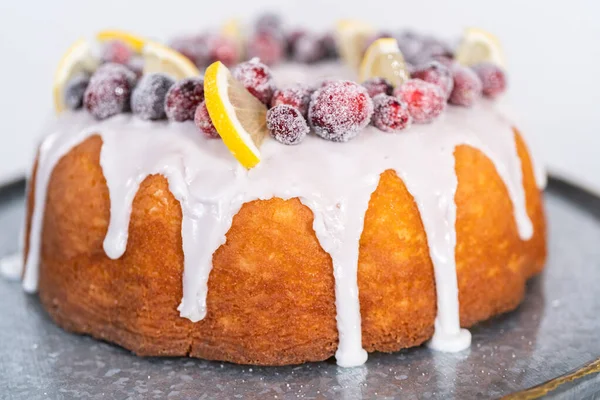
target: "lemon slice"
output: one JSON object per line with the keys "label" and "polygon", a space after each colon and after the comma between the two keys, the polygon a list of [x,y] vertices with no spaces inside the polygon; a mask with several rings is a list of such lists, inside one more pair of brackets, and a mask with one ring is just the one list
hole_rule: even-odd
{"label": "lemon slice", "polygon": [[92,45],[86,39],[80,39],[71,45],[60,61],[53,80],[53,96],[55,109],[57,114],[62,112],[66,109],[65,96],[65,88],[69,81],[75,76],[81,73],[88,72],[92,72],[98,67],[98,60],[93,56]]}
{"label": "lemon slice", "polygon": [[268,133],[266,122],[267,107],[253,96],[241,83],[234,79],[225,65],[217,61],[208,67],[205,74],[204,82],[206,106],[214,126],[226,145],[237,160],[245,167],[249,169],[260,163],[260,153],[259,148],[264,138]]}
{"label": "lemon slice", "polygon": [[143,47],[142,52],[144,59],[144,74],[155,73],[164,73],[173,77],[178,80],[186,78],[199,76],[200,72],[196,66],[186,57],[172,48],[153,41],[147,41]]}
{"label": "lemon slice", "polygon": [[361,21],[353,20],[342,20],[337,22],[335,37],[338,50],[341,56],[347,64],[357,69],[362,59],[362,55],[366,42],[375,32],[374,28],[370,25]]}
{"label": "lemon slice", "polygon": [[96,35],[96,39],[101,43],[109,41],[116,40],[123,42],[130,46],[136,53],[141,53],[146,41],[145,39],[131,33],[119,30],[103,30]]}
{"label": "lemon slice", "polygon": [[496,36],[480,28],[467,28],[455,56],[456,60],[461,64],[467,66],[471,66],[483,62],[490,62],[504,68],[506,64],[504,53],[500,42]]}
{"label": "lemon slice", "polygon": [[398,46],[396,39],[390,38],[381,38],[372,43],[368,48],[363,58],[360,66],[359,77],[361,82],[374,77],[381,77],[386,79],[391,82],[394,86],[399,86],[409,78],[404,58]]}

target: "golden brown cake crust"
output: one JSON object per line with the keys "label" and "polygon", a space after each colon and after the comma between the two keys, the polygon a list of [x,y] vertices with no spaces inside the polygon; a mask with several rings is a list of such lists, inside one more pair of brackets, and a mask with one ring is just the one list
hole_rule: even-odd
{"label": "golden brown cake crust", "polygon": [[[106,256],[102,246],[110,214],[109,194],[98,159],[102,143],[99,136],[93,136],[69,152],[56,166],[49,183],[42,236],[39,294],[43,305],[57,324],[70,331],[88,334],[120,345],[140,355],[188,356],[246,364],[281,365],[323,360],[334,355],[338,341],[331,257],[320,247],[312,227],[313,213],[297,199],[253,201],[244,205],[234,219],[226,241],[213,256],[213,269],[208,280],[207,317],[196,324],[180,317],[177,308],[182,297],[183,253],[181,239],[181,209],[163,176],[150,176],[142,183],[133,203],[127,250],[122,258],[113,261]],[[519,239],[507,191],[490,160],[478,150],[463,145],[456,149],[457,195],[457,243],[456,252],[461,322],[465,327],[516,307],[523,298],[526,280],[542,270],[546,255],[545,224],[542,196],[535,183],[531,161],[520,135],[515,131],[519,155],[522,161],[527,208],[535,229],[534,237],[525,243]],[[360,245],[358,276],[362,320],[363,346],[369,351],[391,351],[418,345],[431,338],[436,311],[435,283],[423,225],[411,194],[393,171],[385,171],[370,201]],[[33,200],[33,189],[29,194],[29,219]]]}

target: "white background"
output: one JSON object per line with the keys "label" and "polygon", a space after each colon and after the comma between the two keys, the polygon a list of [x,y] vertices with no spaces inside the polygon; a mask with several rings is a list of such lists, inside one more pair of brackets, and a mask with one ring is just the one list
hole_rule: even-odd
{"label": "white background", "polygon": [[0,132],[0,183],[23,175],[31,161],[31,156],[44,121],[51,113],[51,81],[54,69],[64,50],[79,37],[91,37],[96,31],[106,28],[120,28],[157,38],[168,38],[178,33],[199,31],[209,27],[217,27],[225,18],[236,17],[249,21],[263,9],[279,11],[291,25],[300,25],[317,30],[325,29],[338,18],[352,17],[364,19],[384,28],[409,28],[446,37],[458,37],[464,26],[478,26],[496,33],[504,44],[509,64],[510,96],[522,122],[521,126],[553,173],[572,179],[600,193],[600,158],[597,152],[600,140],[600,2],[589,0],[506,0],[488,1],[474,0],[402,1],[366,0],[362,1],[306,0],[297,1],[255,0],[216,1],[198,0],[52,0],[22,1],[0,0],[0,115],[2,128]]}

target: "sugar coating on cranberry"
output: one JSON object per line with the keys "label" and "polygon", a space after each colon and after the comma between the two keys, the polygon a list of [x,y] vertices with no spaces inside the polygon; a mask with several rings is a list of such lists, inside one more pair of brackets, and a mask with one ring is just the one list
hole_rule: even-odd
{"label": "sugar coating on cranberry", "polygon": [[192,61],[194,64],[200,68],[204,67],[210,64],[210,51],[207,37],[198,35],[198,36],[181,37],[177,38],[170,42],[170,47],[171,47]]}
{"label": "sugar coating on cranberry", "polygon": [[119,40],[112,40],[107,42],[102,46],[101,55],[101,60],[106,63],[116,63],[125,65],[129,63],[134,54],[133,51],[129,45]]}
{"label": "sugar coating on cranberry", "polygon": [[440,87],[448,98],[452,92],[454,82],[452,74],[449,68],[437,61],[431,61],[416,68],[411,72],[411,77],[425,81],[436,85]]}
{"label": "sugar coating on cranberry", "polygon": [[275,107],[279,105],[288,105],[298,109],[303,116],[307,117],[312,90],[308,86],[299,84],[289,87],[275,90],[274,94],[271,101],[271,107]]}
{"label": "sugar coating on cranberry", "polygon": [[195,112],[194,120],[195,124],[206,137],[211,138],[221,138],[217,131],[211,119],[206,106],[206,102],[204,100],[197,108]]}
{"label": "sugar coating on cranberry", "polygon": [[308,133],[310,129],[305,119],[302,115],[299,110],[290,106],[281,104],[270,109],[267,114],[267,127],[272,137],[283,144],[290,145],[294,145],[300,143]]}
{"label": "sugar coating on cranberry", "polygon": [[70,80],[67,84],[65,88],[64,97],[65,103],[68,108],[72,110],[77,110],[83,106],[83,102],[84,94],[89,84],[90,80],[90,76],[86,73],[82,73],[77,75]]}
{"label": "sugar coating on cranberry", "polygon": [[158,73],[144,75],[132,93],[131,105],[132,111],[142,119],[147,120],[160,120],[166,118],[165,107],[165,102],[166,96],[171,86],[175,83],[173,79],[164,74]]}
{"label": "sugar coating on cranberry", "polygon": [[273,65],[281,61],[285,53],[285,49],[286,43],[280,35],[270,32],[258,32],[250,38],[247,47],[248,56],[251,58],[257,57],[263,62],[268,65]]}
{"label": "sugar coating on cranberry", "polygon": [[384,94],[379,94],[373,98],[374,108],[372,119],[373,125],[382,131],[391,133],[398,132],[407,128],[411,125],[412,119],[408,109],[408,105],[395,97]]}
{"label": "sugar coating on cranberry", "polygon": [[380,77],[376,77],[367,80],[361,84],[365,87],[371,98],[373,98],[378,95],[381,94],[391,95],[393,91],[393,87],[391,83],[387,79]]}
{"label": "sugar coating on cranberry", "polygon": [[490,98],[494,98],[505,92],[507,84],[506,80],[506,76],[504,72],[501,68],[494,64],[487,62],[474,65],[473,69],[480,79],[482,83],[482,91],[483,95]]}
{"label": "sugar coating on cranberry", "polygon": [[482,93],[482,82],[476,73],[470,68],[458,65],[456,65],[452,68],[452,72],[454,81],[454,87],[448,101],[452,104],[469,107],[473,105]]}
{"label": "sugar coating on cranberry", "polygon": [[261,32],[269,32],[280,31],[282,28],[282,21],[279,15],[274,13],[266,12],[268,13],[264,13],[257,18],[255,25],[256,31]]}
{"label": "sugar coating on cranberry", "polygon": [[194,119],[194,115],[197,107],[204,99],[204,83],[202,78],[188,78],[180,81],[171,86],[166,96],[165,103],[165,110],[168,120],[181,122]]}
{"label": "sugar coating on cranberry", "polygon": [[291,54],[294,60],[301,63],[314,63],[323,59],[326,55],[326,51],[320,38],[315,35],[309,34],[304,34],[296,40],[293,46]]}
{"label": "sugar coating on cranberry", "polygon": [[321,44],[325,52],[325,58],[336,58],[338,55],[338,51],[336,41],[333,34],[328,32],[322,35],[321,39]]}
{"label": "sugar coating on cranberry", "polygon": [[370,121],[373,111],[373,102],[366,89],[362,86],[356,83],[348,81],[335,81],[323,86],[315,91],[312,96],[309,108],[309,121],[316,134],[325,139],[338,142],[345,142],[356,136]]}
{"label": "sugar coating on cranberry", "polygon": [[206,48],[209,64],[216,61],[220,61],[224,64],[228,66],[234,65],[238,60],[240,56],[237,45],[236,45],[235,41],[227,37],[220,35],[211,35],[206,38]]}
{"label": "sugar coating on cranberry", "polygon": [[269,104],[273,95],[274,87],[273,78],[269,68],[257,58],[254,58],[249,61],[239,64],[233,71],[233,77],[240,82],[251,93],[258,99],[265,104]]}
{"label": "sugar coating on cranberry", "polygon": [[442,113],[446,106],[446,99],[445,95],[440,87],[431,83],[418,79],[410,79],[394,90],[394,94],[399,100],[407,104],[410,115],[415,123],[428,123],[432,121]]}
{"label": "sugar coating on cranberry", "polygon": [[112,63],[108,63],[101,66],[93,75],[85,91],[83,103],[87,110],[95,117],[99,119],[104,119],[109,117],[129,110],[131,91],[135,83],[135,74],[124,66],[119,64]]}

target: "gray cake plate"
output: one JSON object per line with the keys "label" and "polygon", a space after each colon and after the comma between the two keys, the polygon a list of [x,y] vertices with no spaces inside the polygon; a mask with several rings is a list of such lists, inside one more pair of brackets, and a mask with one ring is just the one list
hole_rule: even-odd
{"label": "gray cake plate", "polygon": [[[422,347],[391,354],[371,354],[365,366],[347,369],[337,367],[333,361],[286,367],[252,367],[182,358],[140,358],[121,348],[86,337],[67,333],[53,324],[34,296],[23,293],[19,283],[0,280],[0,398],[7,399],[237,399],[262,399],[329,398],[352,399],[391,398],[447,399],[494,398],[505,396],[517,398],[537,398],[541,396],[560,398],[593,398],[600,393],[600,274],[600,199],[562,181],[551,180],[546,196],[549,223],[550,257],[545,273],[529,282],[525,302],[515,311],[478,325],[472,329],[473,339],[471,349],[455,354],[438,353]],[[0,189],[0,257],[14,253],[18,246],[18,236],[24,212],[24,184],[20,182]]]}

